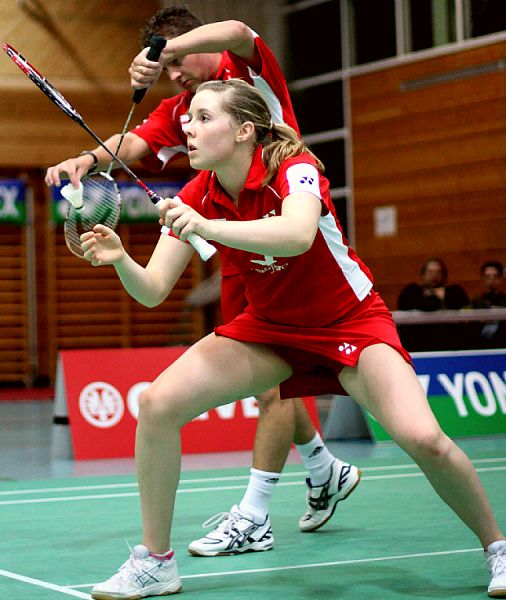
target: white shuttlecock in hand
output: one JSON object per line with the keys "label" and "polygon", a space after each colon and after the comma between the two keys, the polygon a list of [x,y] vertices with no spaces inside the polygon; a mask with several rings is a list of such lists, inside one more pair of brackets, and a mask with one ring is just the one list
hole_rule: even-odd
{"label": "white shuttlecock in hand", "polygon": [[78,209],[82,208],[83,204],[83,186],[80,181],[79,189],[75,189],[71,183],[68,184],[61,188],[61,194],[66,200],[70,202],[74,208]]}

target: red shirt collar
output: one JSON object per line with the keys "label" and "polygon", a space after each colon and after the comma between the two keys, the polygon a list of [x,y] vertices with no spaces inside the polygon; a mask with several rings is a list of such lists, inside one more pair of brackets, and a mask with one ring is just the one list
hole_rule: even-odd
{"label": "red shirt collar", "polygon": [[219,66],[218,71],[214,79],[217,80],[227,80],[231,78],[230,69],[229,71],[228,65],[229,61],[228,56],[226,51],[223,51],[221,61]]}
{"label": "red shirt collar", "polygon": [[[267,170],[263,163],[262,156],[263,150],[263,146],[258,146],[255,150],[253,154],[252,160],[246,181],[242,190],[248,189],[254,191],[260,191],[263,187],[263,183]],[[215,173],[213,171],[209,183],[209,189],[214,199],[217,199],[226,194],[225,193],[218,180]]]}
{"label": "red shirt collar", "polygon": [[266,175],[267,170],[263,162],[263,146],[257,146],[252,157],[252,161],[244,187],[244,189],[259,190],[263,187],[262,183]]}

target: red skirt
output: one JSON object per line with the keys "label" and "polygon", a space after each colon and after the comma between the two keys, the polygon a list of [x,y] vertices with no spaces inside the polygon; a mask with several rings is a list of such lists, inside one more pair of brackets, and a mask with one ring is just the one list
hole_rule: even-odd
{"label": "red skirt", "polygon": [[358,307],[344,318],[325,327],[304,327],[276,324],[259,319],[245,311],[228,323],[215,328],[216,334],[240,341],[260,343],[269,347],[289,364],[293,372],[289,378],[280,384],[281,398],[287,398],[326,394],[346,394],[337,377],[344,366],[354,367],[359,359],[360,354],[366,347],[380,343],[384,343],[395,349],[412,366],[411,358],[400,342],[395,323],[390,312],[379,295],[373,291],[362,301]]}

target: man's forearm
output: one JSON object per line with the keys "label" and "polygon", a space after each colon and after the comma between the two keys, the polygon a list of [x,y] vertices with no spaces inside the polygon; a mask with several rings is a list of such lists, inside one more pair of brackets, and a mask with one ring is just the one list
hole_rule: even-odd
{"label": "man's forearm", "polygon": [[228,50],[233,52],[244,58],[248,58],[252,56],[255,48],[253,36],[250,29],[243,23],[239,21],[224,21],[205,25],[181,35],[167,42],[167,48],[173,51],[176,55],[183,56],[190,54],[221,52]]}

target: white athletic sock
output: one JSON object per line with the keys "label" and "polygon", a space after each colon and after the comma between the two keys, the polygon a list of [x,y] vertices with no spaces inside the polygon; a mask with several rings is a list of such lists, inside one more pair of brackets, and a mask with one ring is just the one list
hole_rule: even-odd
{"label": "white athletic sock", "polygon": [[318,432],[317,432],[312,440],[305,444],[295,445],[302,458],[304,464],[308,472],[312,486],[320,486],[327,482],[331,473],[331,467],[335,459],[323,442]]}
{"label": "white athletic sock", "polygon": [[250,471],[250,477],[247,489],[239,505],[239,511],[252,516],[255,523],[259,524],[263,524],[267,518],[270,500],[280,476],[280,473],[267,472],[253,468]]}
{"label": "white athletic sock", "polygon": [[500,549],[505,548],[506,548],[506,540],[500,540],[490,544],[487,549],[488,556],[497,553]]}

